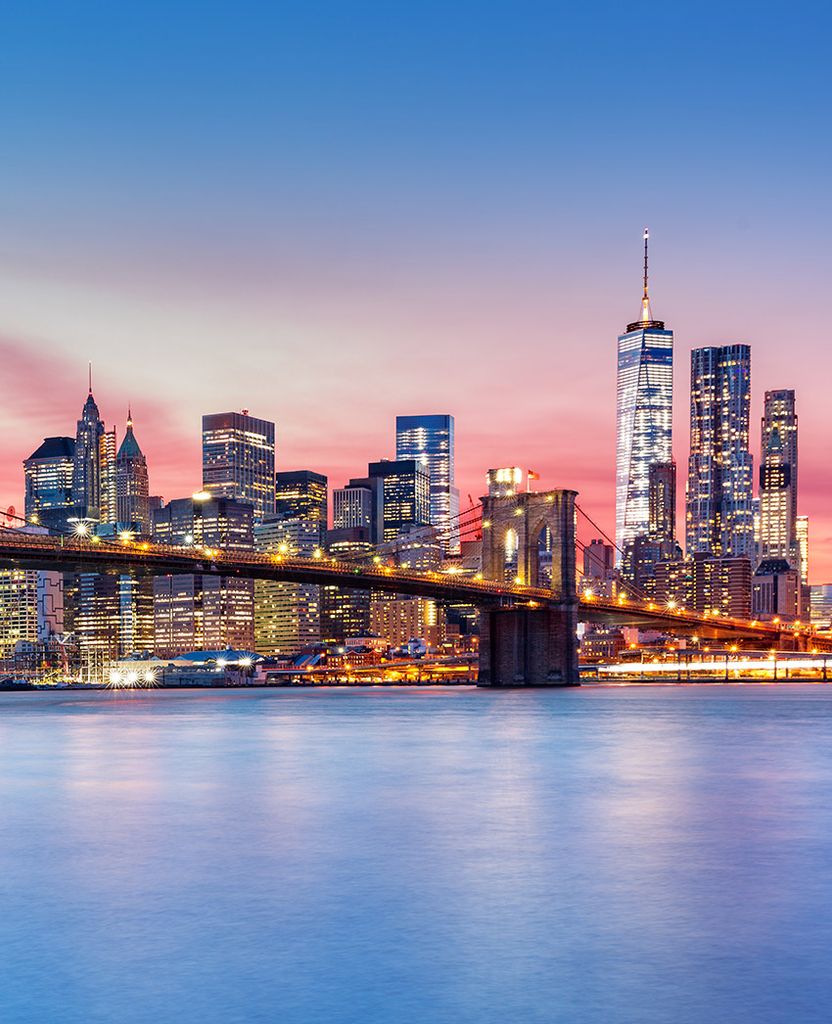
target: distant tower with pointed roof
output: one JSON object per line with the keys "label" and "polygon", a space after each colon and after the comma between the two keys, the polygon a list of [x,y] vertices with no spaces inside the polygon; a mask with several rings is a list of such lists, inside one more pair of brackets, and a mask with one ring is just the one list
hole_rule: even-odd
{"label": "distant tower with pointed roof", "polygon": [[651,464],[669,464],[672,459],[673,334],[662,321],[653,319],[648,289],[648,231],[645,227],[644,236],[643,288],[640,319],[627,325],[626,331],[618,337],[617,364],[616,516],[616,543],[620,554],[636,537],[648,535],[650,528],[649,489]]}
{"label": "distant tower with pointed roof", "polygon": [[149,490],[148,475],[146,459],[134,435],[131,409],[129,408],[125,434],[116,457],[116,487],[117,519],[120,524],[134,524],[134,528],[143,533],[149,533],[150,519],[148,502]]}
{"label": "distant tower with pointed roof", "polygon": [[92,391],[91,372],[90,366],[89,386],[88,395],[83,408],[81,417],[77,422],[73,470],[73,502],[78,508],[80,516],[98,520],[100,515],[101,487],[100,440],[105,431]]}

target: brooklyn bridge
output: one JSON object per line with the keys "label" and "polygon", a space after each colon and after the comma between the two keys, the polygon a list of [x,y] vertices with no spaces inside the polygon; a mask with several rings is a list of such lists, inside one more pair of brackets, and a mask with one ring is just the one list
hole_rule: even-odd
{"label": "brooklyn bridge", "polygon": [[[576,491],[558,489],[503,497],[485,497],[482,504],[482,571],[467,575],[455,569],[423,571],[383,563],[380,559],[357,563],[339,560],[318,549],[309,557],[214,548],[157,544],[128,534],[112,541],[98,536],[47,535],[0,527],[0,567],[143,576],[209,574],[386,592],[430,598],[442,603],[472,605],[480,611],[479,679],[480,686],[505,687],[574,685],[579,681],[577,627],[579,622],[629,626],[784,651],[832,651],[832,638],[817,633],[805,624],[733,618],[715,613],[701,613],[623,591],[610,598],[576,588]],[[547,536],[545,568],[540,556],[544,532]]]}

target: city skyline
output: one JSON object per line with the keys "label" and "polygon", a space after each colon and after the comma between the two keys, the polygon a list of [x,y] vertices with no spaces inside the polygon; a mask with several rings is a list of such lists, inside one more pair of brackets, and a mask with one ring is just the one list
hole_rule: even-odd
{"label": "city skyline", "polygon": [[[317,469],[339,484],[362,472],[367,460],[395,456],[394,416],[449,411],[456,419],[457,479],[462,507],[481,495],[488,466],[527,463],[548,483],[576,487],[613,532],[615,447],[615,337],[640,311],[640,229],[651,226],[651,281],[655,310],[675,331],[674,458],[683,477],[688,455],[688,360],[692,348],[747,342],[753,350],[752,422],[761,415],[765,390],[795,389],[801,414],[801,511],[811,516],[814,581],[832,580],[832,518],[827,507],[825,378],[816,367],[826,356],[829,205],[826,180],[830,143],[823,132],[822,34],[786,18],[699,6],[694,32],[681,9],[521,13],[508,7],[477,11],[475,32],[467,14],[427,4],[415,16],[375,11],[372,32],[352,34],[347,11],[257,13],[229,27],[201,17],[196,47],[192,18],[171,13],[163,42],[142,13],[96,11],[94,33],[85,17],[56,10],[51,23],[61,42],[43,55],[40,30],[23,11],[5,29],[11,60],[2,71],[5,92],[19,101],[7,124],[7,197],[0,260],[0,349],[6,369],[0,501],[22,507],[19,465],[45,434],[64,435],[77,419],[88,359],[107,428],[122,424],[131,401],[155,492],[173,498],[200,486],[199,419],[208,410],[245,408],[278,424],[278,469]],[[673,53],[675,73],[647,91],[630,64],[647,38],[656,53]],[[646,137],[659,159],[624,159]],[[67,137],[67,123],[84,125],[84,146]],[[591,36],[600,50],[588,64],[581,43]],[[223,52],[226,73],[217,77],[213,52]],[[759,466],[758,430],[750,443]]]}

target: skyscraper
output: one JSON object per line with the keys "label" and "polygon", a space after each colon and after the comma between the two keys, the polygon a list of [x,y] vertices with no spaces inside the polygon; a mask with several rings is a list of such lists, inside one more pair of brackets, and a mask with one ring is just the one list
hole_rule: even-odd
{"label": "skyscraper", "polygon": [[759,554],[759,559],[783,559],[793,568],[800,569],[800,553],[797,532],[798,419],[795,409],[795,393],[792,389],[765,392],[764,412],[761,423],[761,436]]}
{"label": "skyscraper", "polygon": [[647,534],[649,530],[649,469],[653,463],[670,463],[672,455],[673,332],[661,321],[653,319],[649,300],[647,251],[648,231],[644,231],[644,270],[641,320],[627,325],[627,330],[618,339],[617,388],[616,503],[616,542],[620,551],[637,536]]}
{"label": "skyscraper", "polygon": [[82,411],[82,416],[77,422],[74,457],[73,476],[73,501],[79,508],[81,517],[98,520],[100,511],[101,487],[101,470],[100,439],[105,429],[93,396],[90,378],[89,392]]}
{"label": "skyscraper", "polygon": [[[320,588],[314,585],[272,580],[255,580],[254,612],[255,648],[258,653],[268,656],[295,654],[307,646],[320,640]],[[264,553],[284,553],[290,556],[311,557],[321,543],[322,535],[319,521],[301,516],[291,517],[275,514],[254,525],[255,550]]]}
{"label": "skyscraper", "polygon": [[115,428],[110,431],[104,430],[99,437],[99,522],[113,524],[117,522],[116,467],[116,460],[117,450],[116,433]]}
{"label": "skyscraper", "polygon": [[75,439],[68,437],[48,437],[24,462],[25,490],[25,515],[28,520],[39,523],[48,529],[66,530],[68,517],[77,517],[83,513],[73,505],[73,486]]}
{"label": "skyscraper", "polygon": [[651,540],[661,542],[673,542],[676,536],[676,465],[673,461],[665,463],[654,463],[649,467],[648,484],[649,527],[648,534]]}
{"label": "skyscraper", "polygon": [[320,534],[317,544],[322,543],[327,526],[328,510],[328,481],[326,476],[309,470],[280,472],[276,473],[276,490],[275,513],[282,518],[298,518],[318,524]]}
{"label": "skyscraper", "polygon": [[[241,649],[252,649],[254,641],[254,588],[252,580],[206,574],[200,575],[186,574],[153,578],[155,647],[158,654],[169,656],[197,649],[221,649],[229,646]],[[198,495],[191,498],[175,499],[151,513],[153,537],[161,543],[215,547],[225,550],[251,550],[253,546],[252,503]]]}
{"label": "skyscraper", "polygon": [[369,464],[368,477],[381,481],[382,503],[382,517],[381,540],[393,540],[407,525],[428,526],[430,519],[430,486],[427,468],[415,459],[385,460]]}
{"label": "skyscraper", "polygon": [[146,460],[134,435],[131,411],[129,409],[125,435],[119,448],[116,459],[116,499],[117,509],[116,518],[119,523],[135,524],[141,533],[149,533],[150,519],[148,503],[149,493],[148,473]]}
{"label": "skyscraper", "polygon": [[275,427],[273,422],[253,417],[244,409],[241,413],[233,412],[205,415],[202,419],[203,489],[213,496],[230,498],[253,505],[255,521],[275,511]]}
{"label": "skyscraper", "polygon": [[459,549],[459,493],[455,485],[455,423],[452,414],[434,415],[396,416],[396,460],[414,459],[427,470],[430,490],[430,525],[437,527],[444,552],[457,553]]}
{"label": "skyscraper", "polygon": [[718,557],[754,557],[753,486],[753,465],[749,445],[751,351],[747,344],[695,349],[691,354],[691,421],[686,514],[687,556],[703,553]]}

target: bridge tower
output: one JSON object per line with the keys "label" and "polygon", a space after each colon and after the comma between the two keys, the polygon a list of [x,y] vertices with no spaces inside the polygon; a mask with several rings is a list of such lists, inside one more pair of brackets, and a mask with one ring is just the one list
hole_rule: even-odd
{"label": "bridge tower", "polygon": [[552,490],[547,492],[521,493],[506,497],[490,496],[483,498],[482,571],[486,579],[519,583],[552,591],[553,600],[536,608],[504,606],[480,609],[479,685],[491,687],[540,687],[578,685],[579,680],[577,654],[577,608],[575,549],[575,490]]}

